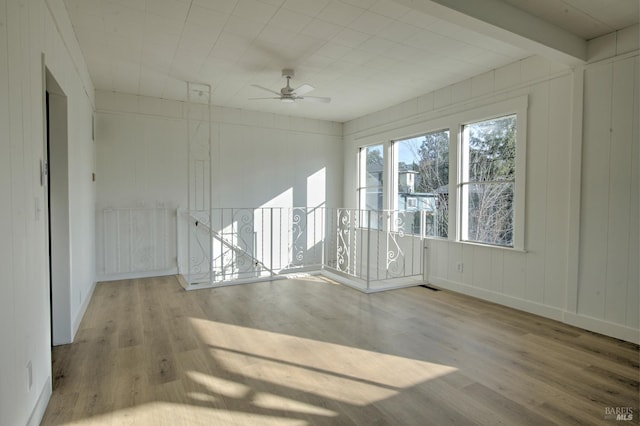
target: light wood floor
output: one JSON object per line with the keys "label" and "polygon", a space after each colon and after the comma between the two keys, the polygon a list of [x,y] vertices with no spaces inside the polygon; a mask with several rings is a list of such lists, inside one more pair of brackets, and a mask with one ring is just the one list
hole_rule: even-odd
{"label": "light wood floor", "polygon": [[416,425],[482,424],[486,425],[617,424],[606,418],[606,407],[631,407],[637,425],[639,396],[639,357],[638,346],[446,291],[436,292],[420,287],[368,295],[340,286],[322,278],[297,279],[188,292],[183,291],[174,277],[99,283],[74,343],[54,349],[54,390],[43,424],[254,425]]}

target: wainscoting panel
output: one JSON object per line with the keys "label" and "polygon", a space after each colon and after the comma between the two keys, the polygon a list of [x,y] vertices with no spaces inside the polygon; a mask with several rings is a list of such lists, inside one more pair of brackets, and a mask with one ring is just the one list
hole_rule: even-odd
{"label": "wainscoting panel", "polygon": [[99,280],[105,280],[138,276],[151,276],[163,273],[175,273],[177,252],[176,245],[176,208],[159,207],[149,208],[119,208],[98,210],[96,221],[97,227],[97,273]]}

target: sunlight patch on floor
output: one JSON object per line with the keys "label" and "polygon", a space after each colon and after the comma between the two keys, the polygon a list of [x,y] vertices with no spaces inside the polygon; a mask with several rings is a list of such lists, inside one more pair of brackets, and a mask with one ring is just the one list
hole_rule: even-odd
{"label": "sunlight patch on floor", "polygon": [[187,376],[195,382],[203,386],[213,393],[226,397],[233,398],[244,398],[249,393],[250,388],[244,384],[229,380],[224,379],[197,371],[186,371]]}
{"label": "sunlight patch on floor", "polygon": [[[203,343],[210,346],[209,354],[224,371],[248,379],[265,381],[318,396],[356,405],[365,405],[391,397],[410,387],[458,371],[454,367],[327,342],[262,330],[200,319],[190,318],[192,325],[199,333]],[[216,387],[216,391],[224,394],[239,388],[235,382],[226,390]],[[208,380],[202,376],[199,380]],[[210,378],[215,382],[218,378]]]}
{"label": "sunlight patch on floor", "polygon": [[258,407],[269,409],[280,410],[284,409],[288,411],[300,413],[310,414],[318,416],[333,417],[338,416],[338,413],[331,410],[298,401],[288,398],[263,392],[261,392],[254,396],[253,403]]}
{"label": "sunlight patch on floor", "polygon": [[265,415],[250,413],[234,412],[232,419],[227,411],[208,407],[195,406],[191,404],[182,404],[166,402],[152,402],[133,407],[116,410],[102,415],[98,415],[64,424],[70,426],[94,426],[115,425],[122,426],[126,425],[145,426],[174,426],[178,425],[201,426],[236,424],[275,426],[288,426],[309,425],[305,420],[287,418],[283,416]]}

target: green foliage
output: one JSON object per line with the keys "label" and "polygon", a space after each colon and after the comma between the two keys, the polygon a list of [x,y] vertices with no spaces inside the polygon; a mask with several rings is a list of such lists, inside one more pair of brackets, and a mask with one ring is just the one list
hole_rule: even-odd
{"label": "green foliage", "polygon": [[442,131],[425,135],[424,141],[421,144],[418,152],[419,156],[419,162],[414,170],[419,171],[419,177],[416,190],[420,192],[436,193],[448,184],[449,178],[449,131]]}
{"label": "green foliage", "polygon": [[469,137],[469,181],[475,182],[484,181],[514,180],[515,176],[516,117],[509,116],[477,123],[467,126]]}

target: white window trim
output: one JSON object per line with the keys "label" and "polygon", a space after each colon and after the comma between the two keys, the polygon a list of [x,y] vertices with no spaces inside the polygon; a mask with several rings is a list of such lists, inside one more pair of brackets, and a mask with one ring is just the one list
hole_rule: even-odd
{"label": "white window trim", "polygon": [[513,246],[507,246],[493,245],[475,241],[462,240],[462,231],[466,225],[464,221],[466,217],[459,208],[455,209],[458,227],[456,234],[456,240],[462,243],[509,249],[520,251],[525,251],[526,173],[526,152],[528,96],[523,96],[478,108],[462,113],[464,118],[457,126],[457,137],[455,163],[458,170],[455,177],[457,205],[462,205],[463,193],[467,186],[461,186],[459,182],[468,182],[468,176],[462,176],[464,170],[461,166],[465,160],[464,155],[465,150],[461,149],[463,143],[462,126],[472,123],[515,114],[517,118],[516,125],[516,160],[515,167],[516,171],[515,178]]}
{"label": "white window trim", "polygon": [[[365,185],[361,186],[362,181],[366,183],[366,167],[362,167],[366,163],[367,153],[367,148],[380,145],[382,146],[383,158],[383,172],[382,176],[383,182],[382,186],[383,206],[383,210],[388,210],[388,181],[389,167],[387,163],[388,161],[388,144],[383,142],[378,141],[359,146],[357,149],[357,157],[356,207],[360,211],[368,210],[362,205],[363,199],[363,189],[366,198],[366,189],[371,187]],[[379,230],[387,230],[387,221],[385,220]]]}

